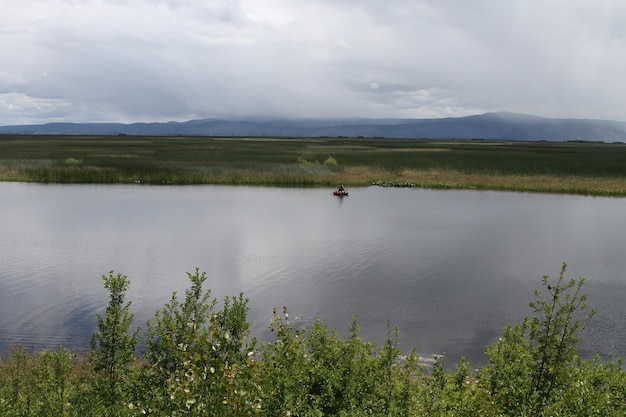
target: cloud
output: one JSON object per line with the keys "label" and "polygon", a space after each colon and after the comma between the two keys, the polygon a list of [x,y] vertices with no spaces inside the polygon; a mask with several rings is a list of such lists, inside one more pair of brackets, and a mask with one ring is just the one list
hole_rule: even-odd
{"label": "cloud", "polygon": [[156,121],[232,115],[301,116],[426,117],[459,116],[489,111],[509,110],[556,117],[593,117],[625,120],[626,83],[621,82],[626,69],[626,30],[622,23],[626,18],[626,6],[613,2],[513,0],[508,2],[446,0],[336,1],[324,0],[218,0],[205,3],[191,0],[5,0],[0,18],[0,47],[4,54],[0,69],[0,125],[29,120],[106,121]]}
{"label": "cloud", "polygon": [[71,108],[71,103],[60,99],[49,99],[32,97],[18,93],[5,93],[0,95],[0,120],[4,118],[9,118],[13,120],[13,124],[26,124],[35,122],[40,119],[43,122],[63,120],[66,115],[67,110]]}

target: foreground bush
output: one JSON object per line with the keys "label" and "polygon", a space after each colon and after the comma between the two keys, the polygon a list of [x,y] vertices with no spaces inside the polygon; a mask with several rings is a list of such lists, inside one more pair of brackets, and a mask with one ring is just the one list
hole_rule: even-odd
{"label": "foreground bush", "polygon": [[404,357],[397,347],[398,330],[390,327],[386,343],[381,346],[361,339],[358,321],[354,318],[349,337],[343,338],[319,320],[308,328],[291,319],[286,308],[280,314],[275,311],[271,326],[275,339],[260,343],[250,337],[247,319],[248,301],[241,295],[226,298],[219,304],[204,287],[207,277],[197,270],[188,276],[192,284],[181,301],[175,292],[169,303],[148,323],[143,352],[134,352],[138,342],[138,330],[132,331],[131,305],[123,300],[129,283],[125,276],[111,273],[103,278],[111,297],[104,316],[98,316],[98,329],[93,338],[91,352],[78,354],[64,349],[40,353],[16,348],[0,360],[0,416],[13,416],[377,416],[626,416],[626,375],[621,361],[581,360],[577,352],[578,332],[594,312],[586,313],[586,297],[581,291],[585,280],[566,280],[564,264],[557,279],[543,278],[543,289],[536,292],[537,300],[530,304],[533,316],[506,328],[496,343],[486,348],[488,364],[478,369],[464,359],[450,370],[444,369],[444,358],[437,358],[433,366],[422,365],[415,351]]}

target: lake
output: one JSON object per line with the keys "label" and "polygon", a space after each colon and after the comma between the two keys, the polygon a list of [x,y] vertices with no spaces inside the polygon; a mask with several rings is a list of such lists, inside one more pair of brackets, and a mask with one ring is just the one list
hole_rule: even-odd
{"label": "lake", "polygon": [[364,338],[382,343],[387,335],[387,322],[400,327],[400,347],[407,352],[414,347],[424,355],[445,354],[449,365],[464,357],[484,364],[484,348],[500,336],[505,325],[531,314],[528,305],[544,274],[556,278],[563,262],[567,262],[569,278],[585,277],[590,306],[598,311],[583,333],[582,352],[587,358],[595,352],[614,357],[626,354],[626,199],[472,191],[446,191],[368,187],[351,189],[348,198],[333,197],[328,189],[306,189],[228,186],[59,185],[0,183],[0,352],[20,343],[33,349],[58,347],[86,348],[96,327],[96,314],[104,312],[108,297],[101,278],[111,270],[127,275],[131,282],[127,296],[137,325],[143,327],[170,298],[173,291],[183,293],[189,282],[186,273],[199,268],[209,276],[208,285],[218,299],[241,292],[251,300],[249,319],[254,337],[267,338],[273,309],[285,307],[306,326],[317,317],[346,334],[353,315],[359,316]]}

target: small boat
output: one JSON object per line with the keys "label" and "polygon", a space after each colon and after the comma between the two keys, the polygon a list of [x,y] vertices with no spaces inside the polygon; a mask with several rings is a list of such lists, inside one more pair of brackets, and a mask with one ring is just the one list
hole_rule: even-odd
{"label": "small boat", "polygon": [[333,195],[341,197],[346,196],[348,196],[348,191],[344,190],[334,190],[333,193]]}

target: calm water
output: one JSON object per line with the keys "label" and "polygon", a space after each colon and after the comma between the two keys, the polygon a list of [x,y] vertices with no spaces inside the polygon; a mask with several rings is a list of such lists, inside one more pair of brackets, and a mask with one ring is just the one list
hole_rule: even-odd
{"label": "calm water", "polygon": [[483,363],[485,346],[497,339],[506,323],[518,321],[530,312],[527,305],[543,274],[556,277],[562,262],[568,262],[570,277],[586,276],[590,306],[599,311],[584,334],[583,354],[626,355],[626,199],[617,199],[488,192],[369,188],[352,189],[349,198],[331,197],[329,190],[202,186],[188,187],[45,185],[0,182],[0,352],[18,343],[37,348],[58,346],[87,347],[96,325],[96,314],[104,311],[108,299],[100,277],[112,269],[128,276],[132,284],[128,294],[137,325],[143,326],[168,301],[173,291],[183,292],[189,282],[186,273],[198,267],[209,275],[214,296],[220,298],[243,291],[251,300],[250,320],[254,335],[265,338],[273,307],[287,306],[291,317],[297,316],[306,324],[318,316],[332,326],[346,331],[354,314],[359,316],[365,338],[382,342],[387,335],[387,321],[399,326],[402,349],[414,348],[425,354],[446,353],[449,365],[463,356]]}

